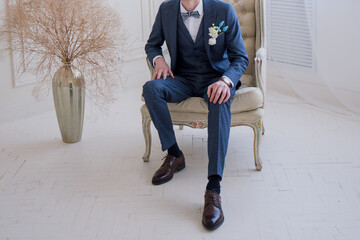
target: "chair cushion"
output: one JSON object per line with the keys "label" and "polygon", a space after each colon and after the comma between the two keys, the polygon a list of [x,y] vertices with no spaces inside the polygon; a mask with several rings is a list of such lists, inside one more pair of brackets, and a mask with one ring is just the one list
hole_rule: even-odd
{"label": "chair cushion", "polygon": [[[245,87],[237,90],[232,100],[231,109],[231,113],[235,113],[253,110],[258,108],[262,106],[263,101],[263,97],[262,93],[260,89],[256,87]],[[203,98],[197,97],[191,97],[179,103],[168,103],[168,105],[170,112],[193,113],[203,113],[208,114],[208,107],[206,102]]]}
{"label": "chair cushion", "polygon": [[237,90],[233,99],[232,100],[231,108],[231,112],[234,113],[242,112],[252,110],[259,108],[263,106],[263,95],[260,88],[256,87],[247,87],[245,88],[241,88]]}

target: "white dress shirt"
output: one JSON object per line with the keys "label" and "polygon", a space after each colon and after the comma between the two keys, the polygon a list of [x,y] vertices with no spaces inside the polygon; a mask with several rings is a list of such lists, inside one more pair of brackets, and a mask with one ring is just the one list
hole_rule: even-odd
{"label": "white dress shirt", "polygon": [[[200,17],[198,18],[193,17],[189,17],[185,20],[183,20],[183,21],[193,40],[195,42],[201,23],[203,16],[203,0],[200,0],[199,3],[193,11],[198,11],[200,15]],[[222,76],[223,81],[228,84],[230,83],[231,85],[230,89],[231,87],[231,90],[234,86],[233,82],[226,76]],[[181,13],[185,13],[189,12],[184,8],[180,0],[180,11]],[[160,57],[164,57],[161,55],[157,55],[159,56],[154,57],[153,62],[153,66],[155,66],[155,60]]]}
{"label": "white dress shirt", "polygon": [[[185,20],[183,20],[183,21],[191,36],[194,42],[195,42],[199,29],[203,16],[203,1],[201,0],[197,6],[193,11],[198,11],[200,15],[200,17],[198,18],[193,17],[189,17]],[[180,3],[180,12],[182,13],[186,13],[188,12],[181,3],[181,0]]]}

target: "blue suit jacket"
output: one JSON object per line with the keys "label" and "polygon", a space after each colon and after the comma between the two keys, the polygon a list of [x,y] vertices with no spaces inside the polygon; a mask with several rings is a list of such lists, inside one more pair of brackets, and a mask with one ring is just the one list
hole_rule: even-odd
{"label": "blue suit jacket", "polygon": [[[231,79],[237,88],[241,85],[240,78],[245,71],[248,65],[248,58],[241,34],[240,25],[234,9],[231,4],[218,0],[203,0],[204,16],[203,15],[206,52],[213,68]],[[172,71],[175,70],[177,55],[177,21],[180,10],[180,0],[170,0],[162,3],[159,9],[158,13],[145,49],[148,58],[152,63],[154,57],[162,54],[162,46],[165,40],[170,54]],[[215,45],[210,46],[208,43],[210,37],[208,28],[215,24],[217,27],[221,21],[225,21],[225,25],[229,27],[227,31],[219,36]]]}

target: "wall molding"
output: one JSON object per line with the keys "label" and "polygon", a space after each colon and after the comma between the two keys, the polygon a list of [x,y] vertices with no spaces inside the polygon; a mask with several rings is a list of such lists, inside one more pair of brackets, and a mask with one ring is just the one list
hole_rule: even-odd
{"label": "wall molding", "polygon": [[163,0],[141,0],[141,35],[127,48],[130,50],[125,50],[120,57],[120,62],[127,62],[147,57],[146,56],[144,48],[149,36],[154,22],[156,17],[157,12]]}
{"label": "wall molding", "polygon": [[141,0],[142,28],[142,40],[145,44],[147,40],[151,31],[153,23],[154,23],[158,9],[161,4],[164,0]]}
{"label": "wall molding", "polygon": [[14,88],[17,88],[36,83],[38,81],[35,75],[27,71],[28,72],[22,72],[22,67],[21,69],[20,63],[22,56],[20,56],[20,54],[12,52],[11,57],[11,64],[12,80],[12,84]]}
{"label": "wall molding", "polygon": [[[121,62],[128,62],[140,59],[146,57],[144,47],[147,41],[151,31],[154,20],[155,22],[156,15],[160,5],[165,0],[141,0],[141,7],[140,11],[141,23],[141,32],[134,42],[130,44],[123,50],[118,60]],[[19,65],[21,58],[20,54],[11,54],[12,81],[13,87],[17,88],[36,83],[38,81],[35,75],[29,72],[21,73],[20,65]]]}

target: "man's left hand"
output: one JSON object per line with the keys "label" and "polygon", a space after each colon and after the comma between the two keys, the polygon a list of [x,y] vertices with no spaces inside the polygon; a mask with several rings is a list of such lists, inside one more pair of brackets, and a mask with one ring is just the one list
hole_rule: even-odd
{"label": "man's left hand", "polygon": [[224,82],[220,80],[216,82],[208,87],[208,89],[207,93],[210,100],[213,104],[216,104],[217,102],[220,104],[224,103],[228,101],[231,95],[229,86]]}

